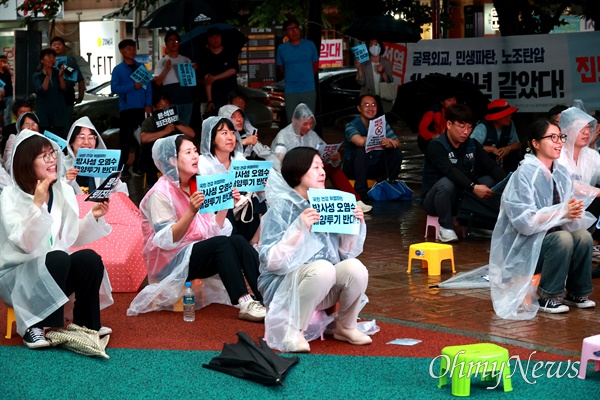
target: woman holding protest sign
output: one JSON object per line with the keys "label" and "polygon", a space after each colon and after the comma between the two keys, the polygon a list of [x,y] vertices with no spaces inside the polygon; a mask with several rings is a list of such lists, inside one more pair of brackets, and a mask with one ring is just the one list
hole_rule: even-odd
{"label": "woman holding protest sign", "polygon": [[[310,109],[306,104],[301,103],[295,108],[292,118],[292,122],[280,131],[272,142],[272,148],[276,156],[282,161],[287,152],[296,147],[304,146],[313,148],[324,147],[328,145],[317,134],[314,129],[316,122],[314,115]],[[341,156],[339,151],[335,151],[324,161],[326,174],[333,187],[348,193],[354,194],[363,212],[367,213],[371,211],[373,207],[364,203],[362,200],[368,200],[363,198],[357,193],[340,166],[341,164]]]}
{"label": "woman holding protest sign", "polygon": [[315,316],[323,316],[313,312],[331,308],[339,302],[339,311],[333,338],[356,345],[366,345],[372,342],[371,338],[357,329],[357,316],[363,305],[363,300],[368,281],[368,270],[356,257],[362,252],[366,231],[363,213],[359,206],[354,209],[354,216],[360,220],[360,235],[354,235],[312,232],[311,226],[319,221],[319,213],[308,203],[308,188],[323,189],[325,180],[323,163],[316,150],[308,147],[299,147],[289,151],[282,162],[281,175],[272,169],[266,189],[266,196],[271,208],[263,217],[260,244],[261,273],[259,279],[259,287],[264,296],[268,311],[265,321],[266,338],[269,346],[287,352],[310,352],[308,341],[320,336],[326,327],[328,321],[317,323]]}
{"label": "woman holding protest sign", "polygon": [[101,335],[111,334],[111,329],[101,325],[100,309],[112,305],[111,289],[101,257],[92,250],[82,250],[71,253],[71,247],[80,246],[106,236],[112,230],[103,217],[109,210],[108,202],[96,203],[85,217],[79,219],[79,210],[72,188],[61,178],[62,156],[59,146],[32,130],[24,130],[18,136],[14,147],[11,167],[12,175],[11,185],[5,188],[0,196],[0,207],[2,214],[0,221],[0,297],[7,304],[13,306],[17,322],[17,330],[29,348],[38,348],[51,346],[43,334],[46,327],[63,327],[65,322],[63,307],[69,300],[68,296],[74,293],[73,323],[97,331]]}
{"label": "woman holding protest sign", "polygon": [[[182,296],[185,282],[197,279],[203,280],[196,297],[196,308],[215,302],[226,304],[240,304],[239,319],[257,322],[264,320],[265,308],[258,302],[263,299],[257,288],[257,280],[259,272],[257,254],[245,239],[236,235],[231,236],[232,228],[226,217],[226,210],[215,213],[199,213],[204,200],[204,193],[191,190],[198,170],[199,155],[192,139],[184,135],[180,135],[157,139],[152,150],[153,158],[162,175],[141,201],[140,208],[143,215],[142,228],[145,243],[143,254],[147,269],[149,283],[132,302],[127,312],[128,316],[155,310],[173,310],[173,306]],[[248,293],[244,276],[256,299]],[[234,200],[240,193],[233,188]]]}
{"label": "woman holding protest sign", "polygon": [[[90,149],[99,149],[106,150],[107,148],[102,138],[99,134],[89,118],[84,116],[73,123],[67,136],[67,145],[66,149],[68,154],[65,158],[65,164],[67,167],[66,175],[67,181],[73,188],[76,194],[87,194],[93,192],[102,182],[104,178],[96,177],[78,176],[78,169],[74,168],[75,160],[77,156],[79,149],[83,148]],[[120,181],[113,190],[115,192],[122,192],[129,195],[127,184]]]}
{"label": "woman holding protest sign", "polygon": [[[201,139],[201,154],[198,169],[200,175],[227,174],[230,170],[232,160],[246,160],[243,154],[243,147],[240,137],[235,128],[233,121],[228,118],[218,117],[210,117],[203,121]],[[255,193],[244,193],[236,205],[233,211],[228,213],[228,217],[235,228],[235,232],[246,238],[256,248],[260,234],[260,219],[267,209],[262,191]]]}

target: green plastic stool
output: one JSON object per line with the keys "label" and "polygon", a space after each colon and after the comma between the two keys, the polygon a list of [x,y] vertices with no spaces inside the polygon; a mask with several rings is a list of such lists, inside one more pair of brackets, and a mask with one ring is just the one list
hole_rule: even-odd
{"label": "green plastic stool", "polygon": [[509,355],[508,350],[500,346],[489,343],[481,343],[477,344],[451,346],[445,347],[442,351],[439,382],[438,387],[440,388],[448,383],[448,375],[451,377],[452,391],[453,396],[470,396],[470,380],[472,375],[481,375],[481,381],[492,381],[498,383],[501,375],[503,380],[503,387],[505,392],[512,391],[512,387],[510,375]]}

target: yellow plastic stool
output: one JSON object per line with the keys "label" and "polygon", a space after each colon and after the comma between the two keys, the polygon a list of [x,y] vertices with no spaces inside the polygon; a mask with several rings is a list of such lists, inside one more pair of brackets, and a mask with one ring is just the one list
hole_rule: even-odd
{"label": "yellow plastic stool", "polygon": [[14,322],[16,322],[15,316],[14,314],[14,310],[12,307],[8,307],[7,310],[7,323],[6,334],[5,338],[7,339],[11,339],[12,335],[12,326]]}
{"label": "yellow plastic stool", "polygon": [[[368,179],[367,182],[367,187],[370,188],[374,186],[377,181],[372,179]],[[355,186],[355,180],[349,180],[353,187]]]}
{"label": "yellow plastic stool", "polygon": [[424,242],[410,245],[409,250],[408,266],[407,273],[411,272],[412,259],[417,259],[422,261],[422,268],[428,268],[428,275],[441,275],[441,261],[443,260],[450,259],[452,264],[452,273],[456,273],[453,255],[453,246],[446,244],[442,244],[431,242]]}
{"label": "yellow plastic stool", "polygon": [[512,385],[510,375],[509,353],[507,349],[497,345],[489,343],[480,343],[476,344],[451,346],[446,347],[442,350],[440,371],[438,389],[447,384],[449,376],[451,378],[452,392],[454,396],[470,396],[470,384],[471,376],[481,375],[481,381],[491,381],[497,384],[502,377],[503,388],[505,392],[512,391]]}

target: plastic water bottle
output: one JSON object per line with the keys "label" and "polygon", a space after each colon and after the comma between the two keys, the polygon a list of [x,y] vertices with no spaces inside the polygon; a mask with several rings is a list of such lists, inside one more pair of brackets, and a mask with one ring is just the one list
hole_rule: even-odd
{"label": "plastic water bottle", "polygon": [[191,286],[191,282],[186,282],[186,286],[184,291],[183,300],[183,318],[184,322],[191,322],[195,321],[195,303],[194,292]]}

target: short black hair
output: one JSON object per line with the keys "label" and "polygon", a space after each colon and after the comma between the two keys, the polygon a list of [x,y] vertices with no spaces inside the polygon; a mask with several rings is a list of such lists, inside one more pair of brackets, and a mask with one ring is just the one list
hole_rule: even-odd
{"label": "short black hair", "polygon": [[153,92],[152,99],[152,105],[155,106],[163,99],[167,101],[171,104],[172,104],[169,96],[164,93],[163,93],[159,91],[155,91],[157,92]]}
{"label": "short black hair", "polygon": [[230,103],[231,104],[234,99],[239,97],[247,101],[247,96],[239,90],[237,89],[233,89],[228,95],[228,103]]}
{"label": "short black hair", "polygon": [[[222,118],[216,123],[211,132],[211,136],[210,149],[211,154],[215,155],[214,148],[214,144],[216,136],[218,130],[223,128],[225,126],[229,129],[235,132],[237,131],[232,121],[228,118],[223,117],[225,118]],[[235,148],[234,146],[234,151],[231,152],[231,156],[234,157]]]}
{"label": "short black hair", "polygon": [[63,45],[67,45],[66,44],[65,40],[62,37],[56,36],[54,37],[50,40],[50,44],[55,43],[53,42],[60,41]]}
{"label": "short black hair", "polygon": [[136,47],[136,43],[134,40],[130,39],[123,39],[118,45],[119,50],[120,50],[128,46],[131,46]]}
{"label": "short black hair", "polygon": [[294,188],[300,184],[302,178],[310,168],[312,164],[315,155],[319,154],[316,149],[309,147],[296,147],[286,153],[281,166],[281,173],[285,181],[290,187]]}
{"label": "short black hair", "polygon": [[553,117],[554,116],[558,115],[568,108],[570,108],[566,106],[561,104],[560,105],[556,105],[549,110],[546,117],[549,119]]}
{"label": "short black hair", "polygon": [[56,53],[53,49],[49,48],[44,48],[40,53],[39,59],[40,61],[47,55],[52,55],[55,57],[56,57]]}
{"label": "short black hair", "polygon": [[376,101],[375,95],[371,94],[363,94],[358,97],[357,104],[355,105],[360,106],[362,102],[362,100],[366,97],[371,97]]}
{"label": "short black hair", "polygon": [[179,42],[181,40],[180,36],[178,32],[174,30],[169,30],[165,33],[164,40],[166,44],[168,40],[171,36],[175,36]]}
{"label": "short black hair", "polygon": [[453,122],[464,123],[468,123],[472,124],[475,122],[475,118],[471,108],[465,105],[461,104],[454,104],[446,109],[445,114],[447,121]]}
{"label": "short black hair", "polygon": [[287,20],[286,20],[283,25],[283,30],[286,31],[289,26],[293,24],[295,24],[299,26],[300,28],[300,25],[298,21],[294,18],[292,18]]}
{"label": "short black hair", "polygon": [[220,28],[216,27],[212,27],[207,30],[206,37],[208,38],[214,35],[222,35],[222,32]]}
{"label": "short black hair", "polygon": [[8,59],[6,55],[2,54],[0,55],[0,59]]}
{"label": "short black hair", "polygon": [[[79,125],[74,128],[71,136],[69,141],[69,145],[70,145],[74,142],[81,131],[84,127]],[[94,129],[88,128],[91,132],[97,138],[99,137],[98,132]],[[98,145],[98,140],[96,140],[95,145],[96,148]]]}
{"label": "short black hair", "polygon": [[15,99],[15,100],[12,107],[12,112],[16,117],[18,110],[22,107],[29,107],[32,111],[34,110],[33,105],[31,102],[25,99]]}

